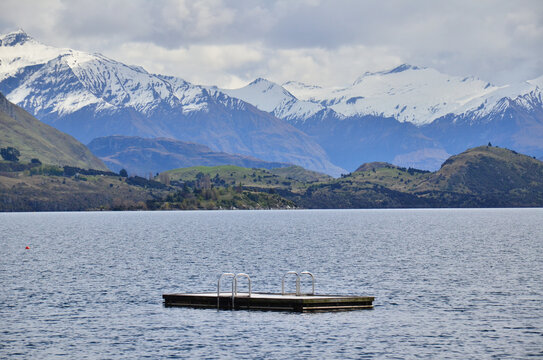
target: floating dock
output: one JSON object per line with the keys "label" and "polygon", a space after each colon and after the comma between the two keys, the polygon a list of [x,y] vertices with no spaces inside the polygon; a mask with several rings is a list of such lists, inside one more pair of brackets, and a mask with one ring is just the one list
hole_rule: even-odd
{"label": "floating dock", "polygon": [[[220,276],[217,285],[217,292],[209,293],[185,293],[163,294],[164,304],[168,307],[176,307],[210,308],[234,310],[256,310],[305,312],[332,311],[341,311],[367,309],[373,308],[374,297],[368,296],[326,295],[318,295],[314,294],[315,278],[310,272],[299,273],[310,275],[313,282],[312,293],[302,294],[300,290],[300,274],[290,271],[283,276],[281,293],[252,293],[251,288],[251,281],[249,276],[243,273],[237,274],[225,273]],[[284,279],[287,274],[296,274],[296,293],[284,293]],[[249,293],[239,293],[237,289],[237,281],[239,277],[247,277],[249,284]],[[232,276],[232,292],[220,292],[221,279],[226,276]]]}
{"label": "floating dock", "polygon": [[191,294],[164,294],[163,297],[165,306],[179,306],[184,307],[226,309],[243,310],[268,310],[300,312],[321,311],[343,311],[350,310],[369,309],[373,308],[373,303],[374,297],[360,296],[328,295],[286,295],[270,293],[253,293],[249,296],[246,294],[237,294],[233,299],[231,293],[222,293],[218,298],[216,293],[195,293]]}

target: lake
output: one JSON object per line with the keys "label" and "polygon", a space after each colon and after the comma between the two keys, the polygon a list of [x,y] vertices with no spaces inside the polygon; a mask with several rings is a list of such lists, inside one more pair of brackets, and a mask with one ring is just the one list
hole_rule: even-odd
{"label": "lake", "polygon": [[[380,358],[543,358],[543,209],[436,209],[428,210],[340,210],[33,213],[0,213],[0,358],[64,358],[68,359],[169,358],[369,359]],[[280,292],[282,275],[289,270],[314,272],[317,293],[375,295],[374,310],[327,313],[305,313],[233,311],[163,307],[162,293],[216,291],[216,280],[222,272],[245,272],[252,276],[253,291]],[[302,289],[311,289],[309,277],[302,282]]]}

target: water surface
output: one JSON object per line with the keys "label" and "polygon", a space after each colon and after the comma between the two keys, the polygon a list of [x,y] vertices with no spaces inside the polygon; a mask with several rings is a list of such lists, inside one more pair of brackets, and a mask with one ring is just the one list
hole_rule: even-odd
{"label": "water surface", "polygon": [[[543,357],[543,209],[445,209],[436,210],[221,211],[179,212],[0,213],[0,358],[341,358],[518,358]],[[161,295],[166,292],[215,291],[217,275],[223,272],[245,272],[251,275],[254,291],[279,291],[283,272],[309,270],[316,275],[318,293],[370,295],[376,297],[374,310],[332,313],[298,314],[275,312],[223,311],[163,307]],[[301,286],[310,289],[308,278]]]}

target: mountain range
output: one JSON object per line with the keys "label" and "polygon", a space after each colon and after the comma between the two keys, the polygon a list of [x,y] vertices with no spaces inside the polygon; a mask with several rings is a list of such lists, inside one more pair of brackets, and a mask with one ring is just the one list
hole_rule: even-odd
{"label": "mountain range", "polygon": [[337,175],[344,170],[330,162],[326,153],[315,140],[290,124],[245,102],[215,90],[195,85],[178,78],[147,73],[142,67],[125,65],[99,54],[91,54],[75,50],[50,47],[37,41],[23,31],[18,31],[0,36],[0,91],[11,101],[26,109],[40,120],[87,143],[95,138],[114,135],[149,137],[165,137],[207,145],[214,151],[231,153],[260,158],[267,161],[297,164],[304,167]]}
{"label": "mountain range", "polygon": [[282,86],[261,78],[240,89],[226,89],[222,90],[231,96],[239,98],[292,124],[317,140],[327,152],[333,162],[347,169],[353,169],[362,162],[378,160],[391,162],[395,164],[432,170],[438,169],[446,158],[467,148],[492,142],[538,156],[543,155],[543,77],[513,85],[497,86],[473,77],[460,77],[443,74],[435,70],[403,64],[391,70],[364,74],[346,88],[328,88],[291,81]]}
{"label": "mountain range", "polygon": [[436,170],[450,155],[488,142],[538,157],[543,157],[543,77],[516,84],[497,86],[473,77],[450,76],[431,69],[404,64],[393,69],[363,74],[350,85],[342,88],[327,88],[290,81],[281,85],[260,78],[239,89],[222,89],[195,85],[179,78],[148,73],[142,67],[126,65],[99,54],[91,54],[70,49],[59,49],[42,44],[21,30],[0,37],[0,90],[9,99],[45,122],[87,143],[98,137],[118,135],[152,138],[167,138],[204,144],[214,151],[253,157],[270,162],[290,163],[336,176],[354,170],[363,162],[386,161],[400,166]]}

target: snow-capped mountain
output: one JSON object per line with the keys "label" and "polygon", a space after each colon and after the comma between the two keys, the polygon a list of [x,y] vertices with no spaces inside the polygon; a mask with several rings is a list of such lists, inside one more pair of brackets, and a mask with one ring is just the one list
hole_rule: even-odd
{"label": "snow-capped mountain", "polygon": [[53,114],[61,116],[72,113],[93,104],[97,111],[110,110],[129,107],[142,114],[149,114],[162,105],[166,104],[172,107],[181,106],[184,114],[205,109],[206,101],[209,97],[205,89],[177,78],[150,74],[141,67],[125,65],[99,54],[91,54],[70,49],[59,49],[42,44],[20,30],[6,35],[0,38],[0,81],[3,91],[7,91],[10,99],[39,116],[44,116]]}
{"label": "snow-capped mountain", "polygon": [[[362,160],[371,161],[377,159],[393,162],[400,165],[436,169],[449,155],[462,151],[467,147],[480,145],[492,140],[501,145],[536,154],[543,152],[543,113],[542,90],[543,77],[513,85],[497,86],[473,77],[460,77],[443,74],[433,69],[416,67],[404,64],[391,70],[363,74],[352,85],[342,88],[328,88],[291,81],[280,85],[259,78],[244,88],[224,91],[289,122],[306,133],[316,138],[329,154],[334,162],[346,168],[353,168]],[[528,125],[533,131],[526,131]]]}
{"label": "snow-capped mountain", "polygon": [[[473,77],[460,77],[443,74],[434,69],[418,67],[404,64],[391,70],[372,73],[368,72],[361,76],[350,86],[343,88],[327,88],[290,81],[280,86],[267,80],[259,79],[242,88],[223,91],[234,97],[240,98],[264,111],[271,112],[276,116],[289,121],[298,122],[311,117],[323,109],[329,109],[344,117],[363,116],[367,115],[393,118],[401,122],[409,122],[419,126],[429,124],[441,117],[451,114],[457,115],[477,111],[478,116],[483,116],[493,111],[496,106],[502,106],[500,101],[505,98],[514,99],[527,96],[541,98],[542,78],[518,84],[503,86],[497,86]],[[535,105],[527,102],[526,107]]]}
{"label": "snow-capped mountain", "polygon": [[51,47],[40,43],[21,31],[0,36],[0,91],[11,101],[23,107],[41,120],[87,143],[97,137],[115,135],[150,137],[166,137],[205,144],[214,150],[251,156],[269,161],[294,163],[311,169],[337,175],[345,169],[354,170],[365,161],[386,161],[402,165],[435,170],[448,156],[488,142],[539,157],[543,155],[543,77],[517,84],[497,86],[473,77],[450,76],[429,68],[403,65],[391,70],[363,74],[348,87],[328,88],[292,81],[279,85],[264,79],[257,79],[241,89],[222,89],[195,85],[179,78],[149,73],[140,67],[126,65],[101,55]]}
{"label": "snow-capped mountain", "polygon": [[147,73],[142,67],[126,65],[99,54],[91,54],[76,50],[56,48],[45,45],[20,30],[0,37],[0,91],[11,101],[21,106],[41,120],[87,143],[100,136],[119,135],[150,137],[168,137],[184,141],[198,142],[209,146],[214,150],[251,156],[269,161],[294,163],[310,169],[337,175],[344,170],[330,163],[324,150],[311,138],[286,122],[259,110],[247,103],[217,90],[194,85],[179,78]]}
{"label": "snow-capped mountain", "polygon": [[368,72],[361,76],[350,86],[343,88],[328,89],[312,87],[297,88],[292,84],[285,84],[286,88],[300,99],[316,102],[331,108],[337,112],[346,116],[353,116],[370,115],[388,117],[392,117],[401,122],[410,122],[417,125],[428,124],[435,119],[452,112],[472,99],[493,91],[495,87],[488,83],[472,77],[462,78],[445,75],[433,69],[416,67],[405,64],[391,70],[372,73]]}
{"label": "snow-capped mountain", "polygon": [[286,120],[292,121],[303,120],[311,117],[325,109],[324,105],[309,101],[300,101],[283,87],[265,79],[259,78],[242,88],[236,89],[222,89],[221,91],[233,97],[240,99],[253,105],[259,109],[271,113],[277,117]]}

